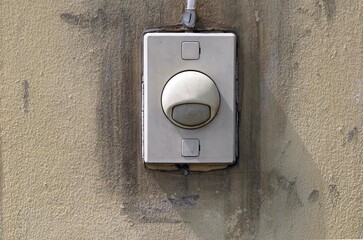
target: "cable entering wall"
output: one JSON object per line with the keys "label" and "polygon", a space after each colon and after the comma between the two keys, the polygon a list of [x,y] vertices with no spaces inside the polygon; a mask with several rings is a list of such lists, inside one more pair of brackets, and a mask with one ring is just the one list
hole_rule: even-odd
{"label": "cable entering wall", "polygon": [[197,17],[196,12],[196,0],[187,0],[187,6],[185,12],[183,16],[182,22],[185,27],[190,28],[194,28],[196,21]]}

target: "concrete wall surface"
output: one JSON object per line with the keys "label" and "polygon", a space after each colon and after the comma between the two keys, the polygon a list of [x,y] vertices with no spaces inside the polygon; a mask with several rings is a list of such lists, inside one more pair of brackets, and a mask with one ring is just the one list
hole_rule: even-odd
{"label": "concrete wall surface", "polygon": [[226,239],[328,239],[363,238],[363,1],[359,0],[237,0],[198,0],[199,28],[228,28],[237,32],[239,49],[240,109],[240,158],[238,164],[225,170],[183,175],[178,172],[159,172],[145,169],[140,158],[141,32],[148,27],[178,24],[185,5],[185,0],[38,0],[34,1],[4,0],[0,2],[0,189],[0,239]]}

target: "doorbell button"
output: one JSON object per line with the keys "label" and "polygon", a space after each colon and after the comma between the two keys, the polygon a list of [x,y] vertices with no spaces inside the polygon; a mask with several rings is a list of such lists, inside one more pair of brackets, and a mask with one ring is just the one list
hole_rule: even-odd
{"label": "doorbell button", "polygon": [[173,76],[165,85],[161,98],[163,111],[169,120],[177,126],[188,129],[196,129],[204,126],[213,120],[219,108],[220,102],[219,92],[214,82],[205,74],[195,71],[185,71]]}

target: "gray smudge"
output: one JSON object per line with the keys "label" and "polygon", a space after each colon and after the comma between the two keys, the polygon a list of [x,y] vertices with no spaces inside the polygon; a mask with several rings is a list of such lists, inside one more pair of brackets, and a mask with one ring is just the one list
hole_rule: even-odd
{"label": "gray smudge", "polygon": [[183,221],[174,218],[170,218],[170,211],[175,207],[192,208],[196,207],[197,203],[199,199],[199,195],[191,195],[189,196],[185,196],[178,198],[168,198],[155,206],[151,206],[147,203],[142,203],[139,207],[141,214],[140,222],[143,223],[179,223]]}
{"label": "gray smudge", "polygon": [[355,126],[353,129],[354,130],[351,130],[348,134],[348,140],[347,138],[348,142],[351,142],[354,138],[355,137],[358,135],[358,130]]}
{"label": "gray smudge", "polygon": [[340,198],[340,192],[338,190],[337,185],[333,184],[332,184],[330,185],[329,186],[329,194],[330,200],[333,206],[337,206],[336,205],[338,202]]}
{"label": "gray smudge", "polygon": [[199,195],[193,195],[189,196],[185,196],[180,198],[169,198],[165,201],[171,204],[173,206],[178,206],[183,207],[192,208],[196,207],[197,202],[199,199]]}
{"label": "gray smudge", "polygon": [[301,207],[302,205],[302,203],[298,195],[295,183],[295,181],[293,182],[289,182],[289,185],[287,189],[287,206],[292,208],[297,207]]}
{"label": "gray smudge", "polygon": [[171,223],[175,224],[183,222],[182,221],[182,220],[166,217],[154,217],[145,216],[141,217],[141,223]]}
{"label": "gray smudge", "polygon": [[22,83],[23,89],[23,109],[24,113],[28,113],[29,107],[29,82],[26,80],[25,79]]}
{"label": "gray smudge", "polygon": [[334,18],[336,14],[336,5],[335,0],[323,0],[324,11],[328,21],[332,20],[333,16]]}
{"label": "gray smudge", "polygon": [[286,150],[290,147],[292,140],[289,140],[285,145],[283,149],[282,154],[285,154]]}
{"label": "gray smudge", "polygon": [[[129,14],[126,12],[121,12],[118,21],[118,30],[108,32],[110,40],[104,52],[104,59],[102,79],[100,79],[100,97],[98,109],[99,130],[99,136],[98,145],[100,156],[101,170],[100,174],[111,192],[116,192],[120,194],[131,202],[136,204],[138,196],[134,194],[139,190],[137,170],[140,162],[140,146],[139,121],[140,117],[139,112],[138,92],[140,84],[135,80],[139,78],[135,74],[137,65],[131,63],[135,62],[134,58],[138,49],[136,44],[131,44],[136,38],[137,31],[132,31]],[[122,55],[120,50],[122,47]]]}
{"label": "gray smudge", "polygon": [[336,5],[335,0],[317,0],[316,3],[317,8],[319,16],[320,17],[322,13],[323,13],[329,23],[335,17],[336,13]]}
{"label": "gray smudge", "polygon": [[99,28],[104,29],[106,26],[107,20],[107,16],[103,9],[98,9],[96,13],[89,13],[89,12],[81,14],[66,13],[62,13],[60,14],[60,18],[67,23],[73,25],[78,26],[82,28]]}
{"label": "gray smudge", "polygon": [[302,202],[299,197],[298,194],[296,187],[295,181],[288,181],[285,177],[275,170],[274,170],[269,173],[269,191],[271,196],[272,196],[277,193],[279,189],[283,190],[287,196],[286,201],[286,206],[290,208],[300,207],[302,206]]}

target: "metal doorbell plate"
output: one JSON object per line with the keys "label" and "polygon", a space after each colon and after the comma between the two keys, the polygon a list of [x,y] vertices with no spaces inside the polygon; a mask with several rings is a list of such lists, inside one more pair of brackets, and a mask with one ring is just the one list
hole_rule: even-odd
{"label": "metal doorbell plate", "polygon": [[143,91],[142,108],[143,137],[142,135],[143,159],[145,163],[192,164],[231,164],[236,160],[237,118],[236,83],[236,36],[232,33],[210,33],[206,32],[196,33],[175,32],[171,33],[161,32],[147,33],[143,36],[143,80],[142,87]]}

